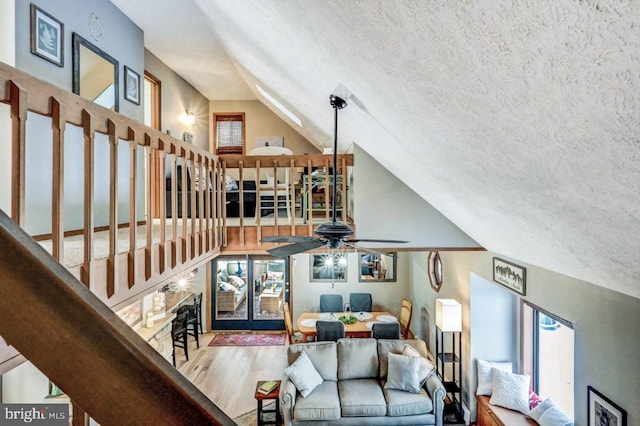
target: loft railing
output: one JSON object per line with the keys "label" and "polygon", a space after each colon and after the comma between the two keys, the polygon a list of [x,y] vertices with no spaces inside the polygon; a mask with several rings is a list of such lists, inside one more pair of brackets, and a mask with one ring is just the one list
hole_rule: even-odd
{"label": "loft railing", "polygon": [[[191,179],[189,197],[185,191],[179,201],[175,190],[167,192],[164,182],[158,182],[156,191],[150,184],[156,170],[159,176],[164,176],[168,166],[175,177],[178,163],[187,166],[182,168],[183,176],[188,168],[200,176],[210,176],[209,185],[220,182],[221,169],[218,157],[37,79],[4,64],[0,64],[0,102],[10,105],[11,143],[0,146],[7,155],[11,149],[11,200],[9,209],[13,220],[29,232],[31,224],[51,223],[47,230],[52,256],[65,265],[65,221],[70,222],[68,228],[79,228],[83,237],[78,249],[82,258],[69,268],[85,285],[111,306],[212,256],[219,251],[223,233],[219,213],[219,188],[205,188],[206,179]],[[36,183],[42,181],[51,186],[48,205],[43,207],[41,195],[31,206],[27,193],[37,192]],[[104,229],[108,236],[108,249],[97,260],[94,246],[96,227]],[[176,210],[178,203],[189,208],[193,214],[172,215],[171,219],[166,218],[167,202]],[[85,183],[73,194],[64,194],[72,181]],[[128,234],[124,241],[118,238],[118,228],[128,226]],[[44,156],[48,150],[51,157],[38,163],[33,160]],[[138,235],[138,221],[144,223],[145,231]],[[152,206],[157,206],[156,221],[152,220]],[[73,152],[83,154],[73,162],[70,157]],[[102,215],[104,223],[96,223],[96,217]],[[27,127],[27,118],[37,124]],[[49,179],[40,179],[49,169]],[[52,130],[42,140],[47,127]],[[100,179],[104,185],[99,188],[95,187]],[[27,153],[39,153],[28,159]],[[42,212],[34,219],[33,212]]]}
{"label": "loft railing", "polygon": [[74,424],[85,424],[75,416],[83,410],[100,424],[168,424],[175,425],[236,424],[232,420],[140,337],[107,306],[95,296],[4,213],[0,211],[0,310],[0,334],[53,381],[61,386],[74,403]]}
{"label": "loft railing", "polygon": [[[222,187],[222,204],[226,206],[221,212],[223,227],[225,231],[222,246],[222,252],[260,251],[271,246],[258,243],[263,236],[280,235],[313,235],[314,228],[320,223],[331,220],[332,155],[299,155],[253,156],[227,155],[220,158],[223,176],[236,184],[230,188],[227,184]],[[353,164],[353,154],[343,154],[338,156],[337,219],[353,225],[349,199],[350,195],[349,181]],[[265,178],[267,174],[273,179]]]}

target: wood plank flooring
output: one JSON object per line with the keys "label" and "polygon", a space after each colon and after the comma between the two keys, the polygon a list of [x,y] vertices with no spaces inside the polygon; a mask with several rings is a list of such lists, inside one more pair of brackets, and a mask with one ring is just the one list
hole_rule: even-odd
{"label": "wood plank flooring", "polygon": [[196,349],[195,341],[189,336],[189,361],[185,361],[184,352],[177,348],[177,369],[190,380],[210,399],[232,418],[236,417],[249,411],[256,409],[257,403],[254,398],[256,382],[260,380],[281,379],[284,369],[287,365],[286,351],[288,343],[283,346],[223,347],[208,347],[209,343],[213,337],[213,333],[208,333],[200,336],[200,349]]}

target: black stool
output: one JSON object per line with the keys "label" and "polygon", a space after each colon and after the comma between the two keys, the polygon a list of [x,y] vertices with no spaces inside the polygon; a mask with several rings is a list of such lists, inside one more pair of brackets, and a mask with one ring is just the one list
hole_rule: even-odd
{"label": "black stool", "polygon": [[176,368],[176,348],[183,348],[187,362],[189,359],[188,355],[187,332],[187,318],[188,312],[183,313],[179,314],[173,319],[172,324],[172,343],[173,347],[172,350],[173,364]]}

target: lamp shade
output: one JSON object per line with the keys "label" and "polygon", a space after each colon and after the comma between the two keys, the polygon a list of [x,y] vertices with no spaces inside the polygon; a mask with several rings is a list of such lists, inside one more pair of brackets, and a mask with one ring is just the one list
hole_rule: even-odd
{"label": "lamp shade", "polygon": [[462,307],[460,303],[453,299],[436,299],[436,325],[442,332],[462,332]]}

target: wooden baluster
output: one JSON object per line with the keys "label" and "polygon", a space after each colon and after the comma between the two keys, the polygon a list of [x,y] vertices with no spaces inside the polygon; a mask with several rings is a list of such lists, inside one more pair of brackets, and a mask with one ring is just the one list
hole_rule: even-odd
{"label": "wooden baluster", "polygon": [[190,258],[193,259],[195,258],[196,250],[196,230],[197,212],[196,203],[195,164],[195,153],[190,150],[189,153],[189,160],[191,163],[191,168],[192,172],[190,178],[190,191],[191,195],[190,200],[191,206],[190,213],[190,220],[191,230],[189,238],[190,240]]}
{"label": "wooden baluster", "polygon": [[255,217],[257,229],[256,228],[258,244],[260,247],[261,243],[260,242],[262,238],[262,229],[261,220],[262,214],[261,191],[261,183],[260,174],[261,164],[260,160],[257,160],[255,174],[256,172],[256,202]]}
{"label": "wooden baluster", "polygon": [[127,256],[128,268],[128,287],[131,288],[135,284],[136,276],[136,256],[135,256],[137,240],[137,175],[137,144],[135,131],[129,126],[128,135],[130,153],[129,192],[129,251]]}
{"label": "wooden baluster", "polygon": [[118,217],[118,194],[117,190],[118,186],[118,145],[119,141],[116,124],[110,118],[108,121],[108,133],[110,153],[110,157],[109,180],[110,184],[109,199],[109,225],[108,234],[109,244],[107,262],[107,297],[111,297],[115,294],[117,287],[118,268],[117,255]]}
{"label": "wooden baluster", "polygon": [[66,123],[64,106],[55,98],[51,98],[52,122],[53,135],[52,178],[52,256],[62,264],[64,261],[64,155],[64,136]]}
{"label": "wooden baluster", "polygon": [[341,167],[339,176],[342,176],[341,191],[341,218],[346,224],[348,220],[347,213],[347,186],[346,163],[346,159],[344,156],[341,161]]}
{"label": "wooden baluster", "polygon": [[26,131],[27,109],[27,93],[22,87],[13,81],[9,82],[9,97],[11,105],[12,133],[12,159],[11,202],[11,217],[15,222],[24,227],[25,223],[25,151]]}
{"label": "wooden baluster", "polygon": [[181,185],[182,207],[181,217],[182,221],[182,233],[181,256],[181,263],[185,263],[187,260],[187,246],[188,214],[187,191],[188,193],[187,168],[187,150],[181,147],[181,161],[182,165],[181,170]]}
{"label": "wooden baluster", "polygon": [[[330,221],[330,213],[331,209],[330,200],[330,194],[332,186],[332,181],[330,184],[329,177],[329,160],[325,158],[325,173],[324,180],[325,202],[325,211],[326,221]],[[335,168],[338,165],[334,165]]]}
{"label": "wooden baluster", "polygon": [[156,157],[159,163],[157,168],[159,176],[159,182],[157,182],[159,193],[159,203],[157,203],[159,207],[160,235],[160,240],[158,248],[159,252],[158,251],[159,272],[160,274],[164,273],[166,265],[166,184],[165,180],[166,172],[166,159],[165,142],[159,138],[158,143],[158,151]]}
{"label": "wooden baluster", "polygon": [[215,212],[215,245],[216,249],[220,249],[222,242],[222,217],[223,219],[222,210],[222,197],[224,185],[223,187],[222,182],[222,171],[221,165],[218,160],[214,162],[215,189],[216,193],[215,192],[214,203],[215,203],[213,211]]}
{"label": "wooden baluster", "polygon": [[312,198],[313,194],[312,181],[312,160],[309,158],[307,166],[307,187],[303,189],[307,192],[307,212],[308,234],[306,235],[313,236],[313,217],[312,208],[313,202]]}
{"label": "wooden baluster", "polygon": [[198,230],[198,249],[199,255],[203,255],[204,243],[204,238],[205,234],[204,229],[205,198],[206,182],[206,176],[204,168],[204,157],[199,153],[197,159],[198,157],[197,169],[199,174],[198,191],[198,202],[199,206],[198,211],[198,221],[199,225]]}
{"label": "wooden baluster", "polygon": [[177,231],[178,223],[178,205],[177,182],[178,178],[177,167],[177,150],[175,144],[171,144],[172,151],[171,164],[171,202],[172,220],[171,257],[170,264],[171,268],[175,268],[177,264],[177,241],[178,235]]}
{"label": "wooden baluster", "polygon": [[82,121],[84,144],[84,228],[83,232],[84,248],[84,255],[83,264],[81,268],[81,280],[90,290],[94,291],[92,271],[93,255],[94,223],[94,151],[95,121],[92,116],[87,110],[82,110]]}
{"label": "wooden baluster", "polygon": [[145,139],[144,143],[145,149],[147,189],[146,194],[147,198],[146,203],[146,243],[144,251],[145,267],[145,279],[147,280],[151,278],[152,274],[152,247],[153,213],[152,213],[155,200],[155,191],[152,190],[152,184],[154,165],[154,153],[153,153],[151,137],[148,133],[145,133]]}
{"label": "wooden baluster", "polygon": [[279,203],[278,186],[277,188],[278,182],[278,161],[274,159],[273,166],[273,197],[274,219],[275,235],[279,235],[278,221],[279,211]]}
{"label": "wooden baluster", "polygon": [[211,237],[210,233],[211,225],[211,205],[212,189],[210,185],[210,180],[211,172],[210,168],[211,164],[209,157],[204,157],[204,166],[205,186],[204,190],[205,198],[205,230],[204,228],[205,236],[205,252],[209,253],[212,249],[211,244]]}
{"label": "wooden baluster", "polygon": [[296,235],[296,230],[295,215],[296,211],[295,209],[296,203],[295,180],[294,182],[295,177],[294,170],[295,165],[295,161],[291,158],[290,164],[289,173],[290,195],[289,200],[290,198],[290,203],[288,207],[290,209],[291,225],[291,235],[294,236]]}
{"label": "wooden baluster", "polygon": [[239,229],[240,245],[243,246],[245,245],[245,240],[244,217],[244,191],[243,178],[244,174],[243,165],[243,161],[239,161],[239,219],[240,227]]}
{"label": "wooden baluster", "polygon": [[221,212],[222,220],[222,226],[221,230],[222,234],[222,244],[225,248],[228,243],[227,228],[226,202],[226,180],[225,182],[226,174],[226,161],[222,161],[222,166],[220,178],[220,183],[222,198],[221,197],[222,202],[219,204]]}

